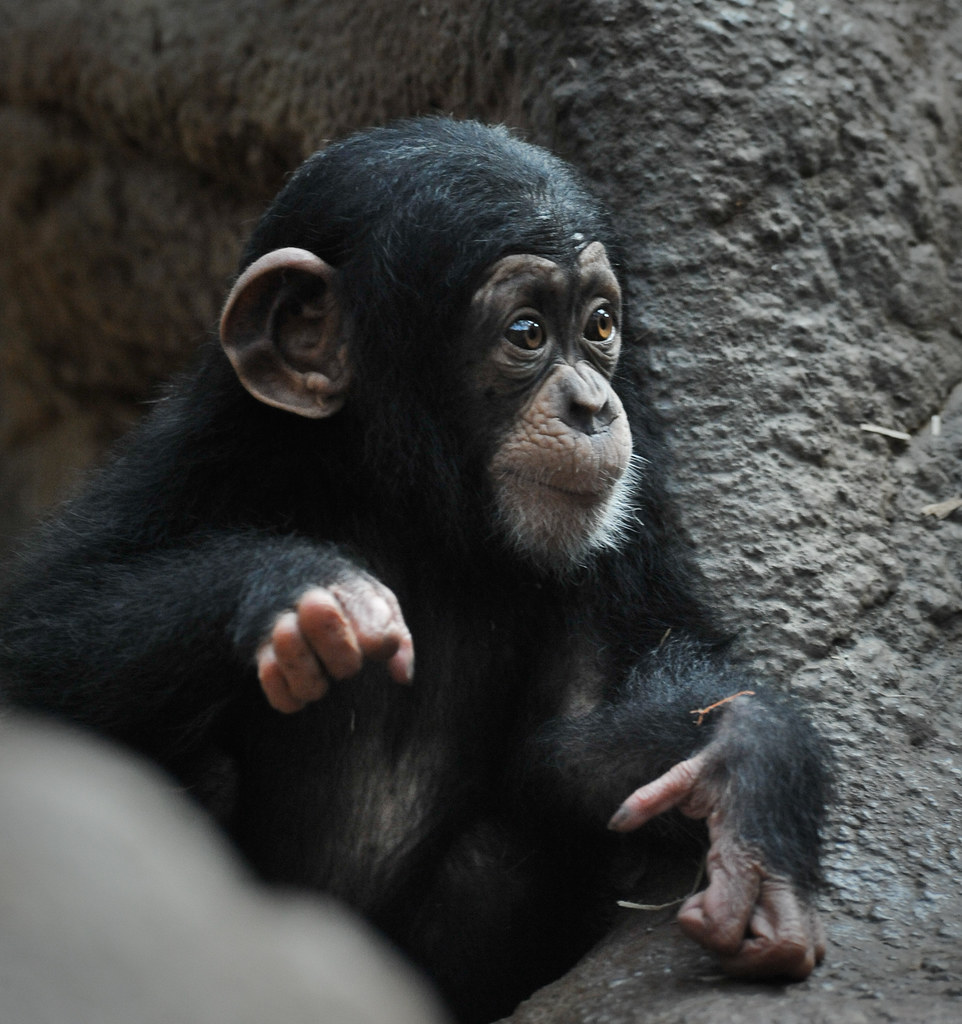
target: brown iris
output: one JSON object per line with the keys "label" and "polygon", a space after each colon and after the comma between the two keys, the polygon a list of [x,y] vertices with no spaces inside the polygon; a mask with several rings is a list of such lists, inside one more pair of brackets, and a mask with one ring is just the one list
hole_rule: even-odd
{"label": "brown iris", "polygon": [[542,347],[546,340],[546,333],[542,324],[536,320],[524,317],[512,323],[505,332],[505,337],[513,344],[521,348],[534,351]]}
{"label": "brown iris", "polygon": [[584,336],[588,341],[603,342],[607,341],[612,337],[615,327],[614,317],[606,307],[599,307],[589,317],[584,329]]}

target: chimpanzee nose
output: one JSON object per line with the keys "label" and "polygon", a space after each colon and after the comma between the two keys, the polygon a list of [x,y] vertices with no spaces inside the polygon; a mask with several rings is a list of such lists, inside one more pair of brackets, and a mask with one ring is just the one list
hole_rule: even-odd
{"label": "chimpanzee nose", "polygon": [[562,407],[558,417],[568,426],[588,436],[607,430],[615,417],[611,404],[611,388],[605,377],[586,361],[582,360],[573,366],[566,367],[561,383]]}

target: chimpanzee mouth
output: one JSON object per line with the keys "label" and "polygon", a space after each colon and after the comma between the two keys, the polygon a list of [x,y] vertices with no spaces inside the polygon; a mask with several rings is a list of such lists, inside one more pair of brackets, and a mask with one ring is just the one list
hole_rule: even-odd
{"label": "chimpanzee mouth", "polygon": [[549,479],[544,479],[532,474],[528,474],[507,468],[502,471],[503,475],[512,478],[524,487],[541,489],[562,496],[566,499],[585,505],[594,505],[607,499],[610,495],[618,479],[606,480],[600,483],[593,481],[591,486],[579,488],[571,483],[562,484]]}
{"label": "chimpanzee mouth", "polygon": [[612,484],[601,488],[596,487],[590,490],[576,490],[545,481],[536,481],[531,482],[551,492],[562,495],[569,500],[587,505],[593,505],[605,500],[611,492]]}

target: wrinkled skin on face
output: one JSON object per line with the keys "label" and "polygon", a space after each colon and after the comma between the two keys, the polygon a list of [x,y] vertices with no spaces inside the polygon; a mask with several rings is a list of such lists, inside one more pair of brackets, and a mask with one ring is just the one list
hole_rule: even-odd
{"label": "wrinkled skin on face", "polygon": [[489,400],[507,402],[519,393],[525,398],[498,442],[489,469],[500,525],[516,549],[550,567],[562,570],[599,548],[618,545],[630,507],[628,501],[632,444],[626,412],[610,381],[621,348],[621,292],[602,243],[593,242],[582,251],[574,268],[569,270],[545,258],[531,255],[509,255],[493,265],[472,303],[469,320],[481,334],[496,340],[487,361],[477,369],[477,391]]}

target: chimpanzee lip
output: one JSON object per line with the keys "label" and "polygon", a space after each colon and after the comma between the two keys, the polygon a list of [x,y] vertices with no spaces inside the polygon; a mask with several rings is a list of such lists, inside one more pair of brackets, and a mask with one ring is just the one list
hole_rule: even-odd
{"label": "chimpanzee lip", "polygon": [[575,499],[588,500],[596,501],[606,496],[610,488],[586,490],[575,490],[555,484],[547,482],[538,482],[543,487],[547,489]]}
{"label": "chimpanzee lip", "polygon": [[511,469],[506,469],[505,473],[525,485],[538,487],[585,504],[594,504],[606,498],[610,494],[615,481],[606,482],[601,486],[579,490],[531,475]]}

